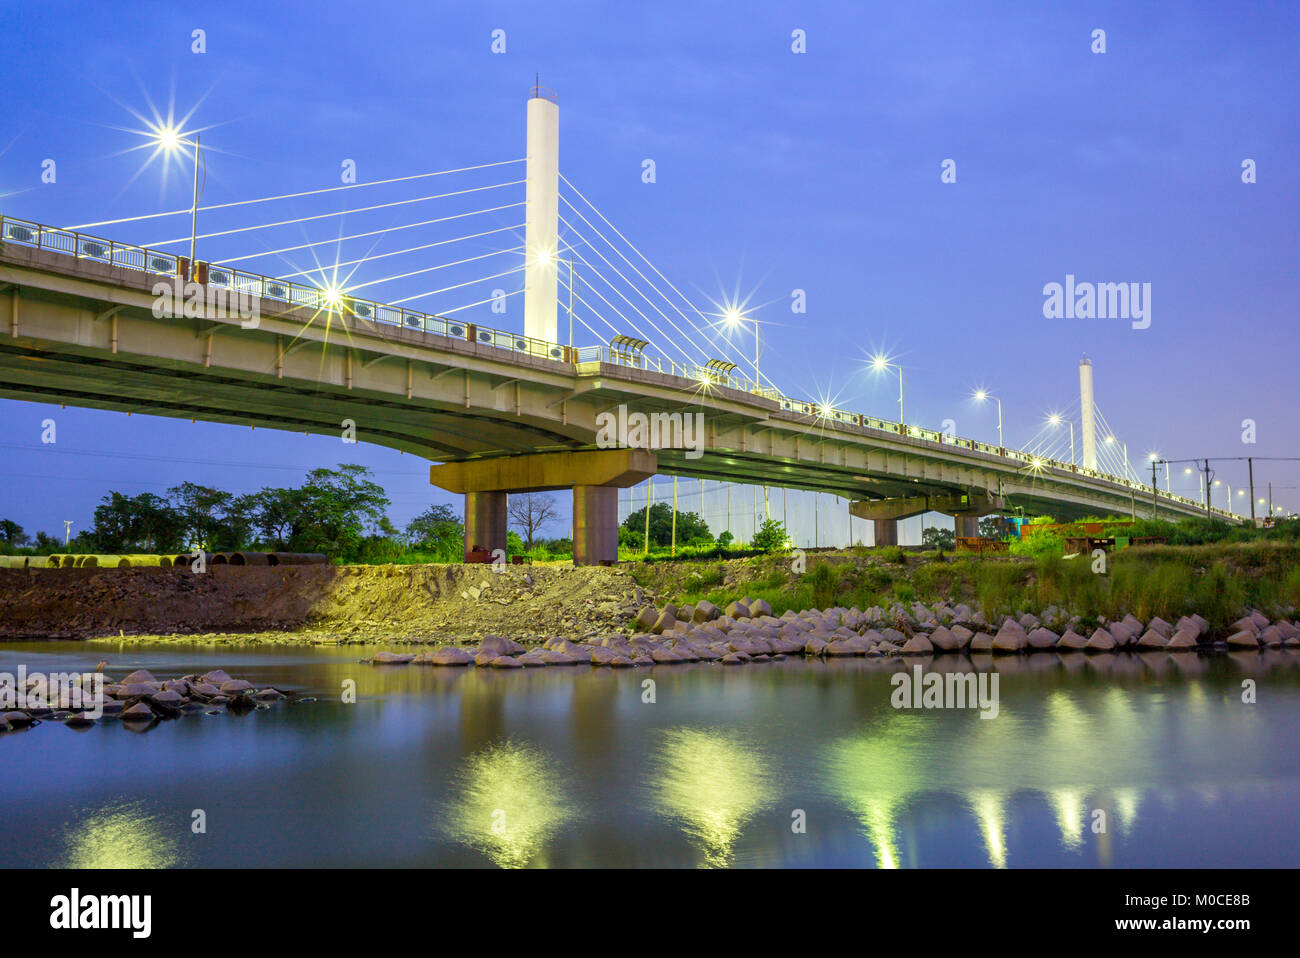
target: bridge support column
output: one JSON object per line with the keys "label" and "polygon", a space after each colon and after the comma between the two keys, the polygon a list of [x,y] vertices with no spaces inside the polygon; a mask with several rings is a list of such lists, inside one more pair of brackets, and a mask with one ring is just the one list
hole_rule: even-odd
{"label": "bridge support column", "polygon": [[618,532],[618,486],[598,486],[576,485],[573,489],[573,560],[575,565],[608,565],[617,561]]}
{"label": "bridge support column", "polygon": [[467,560],[474,547],[480,547],[492,552],[498,549],[505,551],[507,544],[507,493],[499,491],[471,491],[465,493],[465,551]]}
{"label": "bridge support column", "polygon": [[506,500],[507,494],[568,489],[573,491],[574,564],[606,564],[617,560],[618,490],[643,481],[657,471],[656,455],[640,449],[611,449],[532,454],[446,463],[430,466],[431,484],[466,496],[466,550],[478,545],[490,550],[506,546]]}
{"label": "bridge support column", "polygon": [[955,536],[960,537],[971,538],[979,536],[979,517],[971,515],[958,515],[954,516],[955,528]]}
{"label": "bridge support column", "polygon": [[898,545],[898,520],[892,519],[874,519],[874,546]]}

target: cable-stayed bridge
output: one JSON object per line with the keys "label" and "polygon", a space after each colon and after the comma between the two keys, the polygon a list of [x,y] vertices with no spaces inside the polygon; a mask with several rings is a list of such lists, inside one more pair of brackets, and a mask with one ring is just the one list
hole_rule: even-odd
{"label": "cable-stayed bridge", "polygon": [[[353,427],[357,438],[433,459],[432,482],[466,497],[467,547],[505,548],[507,494],[542,489],[573,489],[575,562],[606,562],[616,557],[617,491],[659,473],[836,493],[851,500],[851,514],[873,521],[876,543],[897,542],[897,520],[932,511],[956,516],[959,534],[971,534],[978,516],[1016,507],[1066,518],[1090,514],[1239,517],[1137,481],[1118,443],[1084,439],[1084,465],[1038,436],[1030,451],[1009,449],[783,394],[762,371],[757,346],[751,357],[723,333],[727,324],[752,322],[739,312],[712,316],[696,306],[558,170],[558,106],[538,88],[528,102],[528,155],[523,159],[200,207],[201,157],[195,145],[195,197],[192,208],[61,228],[5,216],[0,224],[0,397],[326,434]],[[438,178],[432,192],[338,211],[209,228],[218,215],[242,217],[262,204]],[[311,241],[303,224],[394,215],[420,203],[441,204],[436,215]],[[188,217],[190,232],[137,245],[104,238],[110,231],[149,228]],[[316,265],[264,273],[252,268],[305,255]],[[524,302],[522,331],[500,328],[517,296]],[[261,245],[250,253],[228,244],[247,240]]]}

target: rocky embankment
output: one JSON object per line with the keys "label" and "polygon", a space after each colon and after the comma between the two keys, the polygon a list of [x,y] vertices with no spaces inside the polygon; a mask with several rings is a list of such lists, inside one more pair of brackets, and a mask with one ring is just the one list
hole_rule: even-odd
{"label": "rocky embankment", "polygon": [[1300,646],[1300,628],[1288,620],[1272,621],[1257,611],[1235,623],[1225,641],[1215,640],[1205,619],[1195,614],[1171,623],[1157,617],[1145,623],[1131,615],[1086,631],[1079,620],[1053,608],[990,621],[967,606],[942,603],[932,606],[815,609],[773,616],[766,601],[737,600],[721,610],[705,600],[694,606],[644,606],[635,617],[636,634],[612,633],[580,643],[557,636],[532,649],[503,636],[487,636],[476,648],[449,646],[418,654],[380,652],[369,661],[378,665],[417,664],[448,666],[474,665],[496,668],[537,667],[586,663],[617,668],[680,662],[717,661],[725,665],[786,659],[790,656],[909,656],[954,653],[1023,654],[1046,651],[1092,653],[1159,650],[1190,651],[1227,647],[1234,650]]}
{"label": "rocky embankment", "polygon": [[648,599],[622,568],[506,565],[498,571],[485,564],[460,565],[212,567],[200,575],[183,568],[0,570],[0,639],[189,636],[211,641],[341,644],[391,641],[395,635],[417,642],[460,640],[493,633],[527,640],[559,632],[571,636],[597,635],[625,625]]}
{"label": "rocky embankment", "polygon": [[[295,698],[296,692],[269,687],[258,689],[246,680],[236,679],[219,669],[167,680],[156,679],[148,670],[133,671],[118,682],[104,674],[102,694],[96,702],[90,694],[91,689],[83,682],[78,685],[87,694],[75,695],[65,689],[56,701],[52,695],[32,695],[43,700],[40,704],[0,712],[0,733],[27,729],[47,721],[58,722],[77,730],[89,729],[102,719],[117,719],[131,731],[146,731],[160,721],[195,713],[211,715],[242,714],[288,700],[301,702],[314,701],[310,698]],[[31,693],[39,680],[33,676],[24,692]]]}

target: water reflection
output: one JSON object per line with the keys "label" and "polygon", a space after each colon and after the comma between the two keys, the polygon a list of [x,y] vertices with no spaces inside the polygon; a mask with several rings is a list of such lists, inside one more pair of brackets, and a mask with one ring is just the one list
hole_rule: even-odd
{"label": "water reflection", "polygon": [[547,864],[542,855],[544,848],[566,821],[575,817],[565,780],[545,753],[530,745],[507,742],[489,746],[465,759],[460,779],[459,797],[448,809],[443,828],[451,838],[477,849],[501,868],[520,868],[533,864],[543,866]]}
{"label": "water reflection", "polygon": [[122,802],[104,806],[91,812],[83,819],[67,827],[64,833],[65,852],[56,866],[66,868],[91,869],[121,868],[150,869],[173,867],[182,863],[182,853],[176,834],[189,823],[164,822],[160,815],[151,813],[143,802]]}
{"label": "water reflection", "polygon": [[898,812],[913,794],[925,787],[925,724],[919,717],[899,712],[884,721],[881,726],[859,736],[837,740],[828,749],[828,789],[857,817],[874,848],[878,867],[895,869],[900,863],[894,832]]}
{"label": "water reflection", "polygon": [[666,731],[658,749],[652,783],[655,803],[660,813],[677,820],[685,832],[704,853],[704,864],[710,867],[725,867],[733,861],[735,844],[746,823],[762,808],[774,800],[772,777],[766,762],[757,750],[730,733],[714,729],[679,728]]}

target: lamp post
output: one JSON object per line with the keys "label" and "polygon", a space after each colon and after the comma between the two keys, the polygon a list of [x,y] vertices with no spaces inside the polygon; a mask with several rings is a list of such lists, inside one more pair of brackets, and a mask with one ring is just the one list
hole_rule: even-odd
{"label": "lamp post", "polygon": [[1005,449],[1003,438],[1003,428],[1002,405],[1000,398],[992,395],[981,389],[974,393],[974,397],[977,401],[982,402],[988,399],[992,399],[997,403],[998,417],[998,425],[999,447]]}
{"label": "lamp post", "polygon": [[891,368],[897,371],[899,382],[899,422],[900,426],[904,424],[904,382],[903,371],[901,366],[888,360],[885,356],[877,355],[871,359],[871,368],[878,372]]}
{"label": "lamp post", "polygon": [[181,131],[172,126],[168,125],[154,130],[152,138],[155,144],[162,150],[170,154],[179,151],[181,147],[193,144],[193,184],[191,218],[191,240],[189,253],[190,273],[192,278],[195,264],[197,237],[197,215],[200,190],[199,175],[201,146],[199,133],[195,133],[192,141],[186,138]]}
{"label": "lamp post", "polygon": [[730,307],[722,314],[729,328],[738,330],[745,321],[753,322],[755,334],[755,352],[754,356],[755,384],[760,386],[760,345],[759,324],[756,319],[751,320],[744,316],[738,307]]}
{"label": "lamp post", "polygon": [[1054,426],[1059,426],[1063,421],[1067,422],[1069,428],[1070,450],[1070,459],[1071,465],[1075,465],[1075,446],[1072,420],[1065,420],[1058,414],[1052,414],[1047,421]]}

